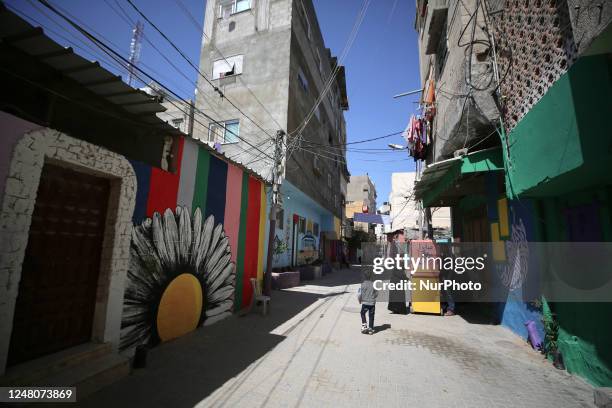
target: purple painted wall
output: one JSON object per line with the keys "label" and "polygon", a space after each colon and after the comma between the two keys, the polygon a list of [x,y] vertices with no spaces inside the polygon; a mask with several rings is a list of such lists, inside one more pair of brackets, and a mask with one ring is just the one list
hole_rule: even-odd
{"label": "purple painted wall", "polygon": [[36,124],[29,122],[7,113],[0,111],[0,197],[0,206],[2,205],[5,189],[6,182],[9,170],[13,152],[15,146],[24,133],[43,127]]}

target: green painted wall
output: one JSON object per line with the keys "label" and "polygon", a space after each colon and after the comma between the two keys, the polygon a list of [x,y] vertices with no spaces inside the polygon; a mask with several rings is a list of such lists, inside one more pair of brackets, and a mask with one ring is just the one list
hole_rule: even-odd
{"label": "green painted wall", "polygon": [[[541,230],[539,234],[543,241],[554,242],[569,240],[564,213],[567,208],[592,203],[600,204],[599,216],[604,241],[612,241],[612,75],[612,67],[609,55],[581,57],[551,88],[547,93],[528,113],[508,136],[509,156],[505,156],[507,197],[537,198]],[[595,386],[612,386],[612,303],[549,303],[550,307],[557,317],[560,327],[558,344],[568,371],[581,376]]]}
{"label": "green painted wall", "polygon": [[[563,356],[566,367],[569,372],[579,375],[595,386],[612,386],[612,303],[558,303],[550,303],[551,310],[556,313],[560,328],[558,340],[558,346]],[[604,241],[612,241],[612,224],[609,217],[612,212],[612,188],[594,189],[542,200],[542,215],[544,222],[543,235],[548,242],[560,242],[568,240],[563,212],[565,208],[596,202],[600,204],[599,215],[601,222]]]}
{"label": "green painted wall", "polygon": [[612,159],[612,88],[610,59],[605,54],[580,58],[548,91],[508,135],[509,149],[509,159],[506,164],[507,168],[507,183],[510,197],[521,196],[542,197],[566,193],[582,188],[612,183],[612,174],[609,170]]}

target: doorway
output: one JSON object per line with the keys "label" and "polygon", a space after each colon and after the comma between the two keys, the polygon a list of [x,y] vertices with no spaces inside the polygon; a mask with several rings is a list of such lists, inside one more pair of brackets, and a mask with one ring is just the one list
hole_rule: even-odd
{"label": "doorway", "polygon": [[13,365],[87,342],[91,340],[101,256],[110,190],[110,180],[83,173],[49,163],[45,163],[42,170],[22,270],[15,310],[7,365]]}

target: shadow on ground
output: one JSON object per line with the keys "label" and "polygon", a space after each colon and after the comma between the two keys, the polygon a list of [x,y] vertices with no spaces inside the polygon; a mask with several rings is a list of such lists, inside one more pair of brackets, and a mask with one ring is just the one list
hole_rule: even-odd
{"label": "shadow on ground", "polygon": [[236,315],[210,326],[206,326],[178,339],[160,345],[149,352],[146,368],[133,371],[131,375],[101,390],[80,402],[77,406],[88,407],[130,407],[143,405],[165,407],[192,407],[212,393],[226,382],[239,374],[286,338],[283,334],[271,334],[272,331],[286,334],[293,326],[292,318],[315,303],[318,299],[343,294],[345,290],[308,292],[308,287],[334,287],[360,281],[360,273],[355,269],[336,271],[316,281],[307,281],[293,290],[273,291],[270,312],[267,316],[261,316],[258,308],[243,317]]}
{"label": "shadow on ground", "polygon": [[465,302],[457,305],[457,314],[467,322],[471,324],[486,325],[496,325],[500,324],[499,310],[499,305],[494,303],[478,303],[474,302],[470,303]]}
{"label": "shadow on ground", "polygon": [[391,328],[391,325],[389,324],[382,324],[384,325],[374,326],[374,329],[375,333],[378,333],[386,330]]}

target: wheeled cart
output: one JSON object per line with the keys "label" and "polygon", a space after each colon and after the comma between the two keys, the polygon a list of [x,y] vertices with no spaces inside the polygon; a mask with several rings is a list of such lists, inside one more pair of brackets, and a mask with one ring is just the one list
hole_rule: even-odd
{"label": "wheeled cart", "polygon": [[410,313],[421,313],[438,314],[442,315],[443,311],[440,300],[440,291],[439,289],[440,273],[434,265],[425,263],[427,257],[433,258],[438,256],[438,251],[435,243],[430,240],[412,240],[410,243],[410,253],[412,258],[422,258],[423,260],[418,269],[411,275],[412,287],[411,296],[412,300]]}
{"label": "wheeled cart", "polygon": [[440,292],[437,288],[437,284],[439,283],[439,273],[435,272],[417,272],[412,276],[411,280],[413,283],[411,313],[416,313],[443,314],[440,299]]}

